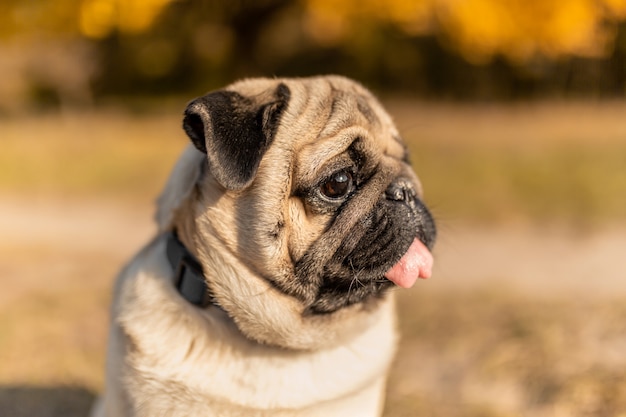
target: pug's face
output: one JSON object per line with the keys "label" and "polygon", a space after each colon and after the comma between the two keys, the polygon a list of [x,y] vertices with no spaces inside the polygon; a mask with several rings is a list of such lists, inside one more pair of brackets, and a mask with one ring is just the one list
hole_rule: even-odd
{"label": "pug's face", "polygon": [[[184,128],[196,148],[202,152],[205,165],[193,198],[193,225],[185,228],[195,229],[193,243],[205,263],[212,263],[211,251],[221,253],[258,279],[268,282],[273,290],[297,301],[303,316],[328,315],[354,306],[375,304],[394,285],[410,287],[416,278],[429,276],[432,259],[430,252],[436,233],[433,219],[421,199],[421,187],[408,161],[407,150],[390,118],[370,92],[353,81],[335,76],[298,79],[256,79],[246,80],[194,100],[185,111]],[[224,285],[213,283],[218,293],[230,291]]]}

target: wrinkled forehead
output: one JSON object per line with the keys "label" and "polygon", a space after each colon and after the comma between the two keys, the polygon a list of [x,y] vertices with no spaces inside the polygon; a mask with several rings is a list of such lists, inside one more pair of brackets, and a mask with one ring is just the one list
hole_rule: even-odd
{"label": "wrinkled forehead", "polygon": [[289,84],[289,88],[292,92],[289,108],[291,114],[305,121],[307,125],[316,127],[317,133],[321,137],[334,135],[337,131],[352,125],[361,125],[372,130],[387,130],[396,135],[397,132],[390,117],[370,92],[354,82],[341,78],[326,77],[322,78],[310,79],[306,82]]}
{"label": "wrinkled forehead", "polygon": [[281,133],[286,133],[293,142],[298,170],[302,176],[308,176],[307,171],[313,170],[344,153],[358,151],[367,155],[367,159],[373,163],[381,163],[386,158],[401,160],[406,159],[406,149],[391,118],[379,103],[368,91],[356,84],[344,84],[341,79],[335,83],[331,80],[323,79],[291,86],[291,101],[284,121],[285,130]]}

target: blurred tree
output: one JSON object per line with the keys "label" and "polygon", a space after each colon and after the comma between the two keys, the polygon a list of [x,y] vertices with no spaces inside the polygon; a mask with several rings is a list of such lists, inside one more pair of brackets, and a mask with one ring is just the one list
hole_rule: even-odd
{"label": "blurred tree", "polygon": [[626,0],[340,0],[68,0],[2,0],[0,12],[0,110],[4,102],[18,102],[17,95],[33,97],[40,101],[47,97],[70,106],[81,106],[106,95],[155,94],[209,89],[243,76],[264,75],[301,75],[336,72],[357,78],[372,86],[428,96],[462,98],[507,98],[570,94],[623,96],[626,91],[626,26]]}

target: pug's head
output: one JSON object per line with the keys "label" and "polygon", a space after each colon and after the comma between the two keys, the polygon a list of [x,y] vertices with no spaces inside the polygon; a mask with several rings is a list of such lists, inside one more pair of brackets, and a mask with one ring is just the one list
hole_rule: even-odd
{"label": "pug's head", "polygon": [[308,349],[323,344],[319,339],[339,338],[367,324],[389,297],[389,290],[395,286],[410,287],[418,277],[428,278],[432,264],[430,253],[436,234],[433,218],[421,199],[421,186],[408,161],[407,149],[391,119],[371,93],[355,82],[342,77],[329,76],[301,79],[252,79],[241,81],[192,101],[185,110],[183,127],[193,144],[179,161],[160,199],[157,217],[162,230],[175,228],[183,242],[201,261],[208,284],[216,300],[248,337],[261,342]]}

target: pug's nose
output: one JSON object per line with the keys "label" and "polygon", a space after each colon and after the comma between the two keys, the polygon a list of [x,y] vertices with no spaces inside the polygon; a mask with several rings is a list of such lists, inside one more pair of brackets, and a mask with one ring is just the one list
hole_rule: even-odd
{"label": "pug's nose", "polygon": [[391,183],[385,191],[385,196],[388,200],[402,202],[400,201],[408,202],[414,199],[416,195],[414,188],[406,181],[401,180]]}

